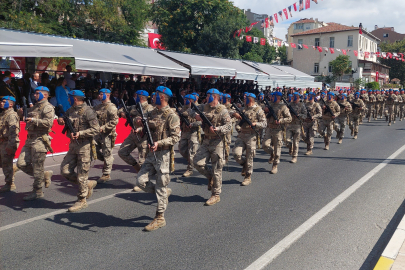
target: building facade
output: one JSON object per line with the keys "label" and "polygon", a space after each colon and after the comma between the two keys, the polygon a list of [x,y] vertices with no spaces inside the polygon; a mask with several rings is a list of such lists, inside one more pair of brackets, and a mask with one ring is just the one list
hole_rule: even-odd
{"label": "building facade", "polygon": [[405,38],[405,34],[403,34],[399,33],[394,30],[394,27],[388,27],[378,28],[378,26],[376,25],[374,30],[370,33],[375,36],[381,40],[381,42],[392,43],[403,40]]}

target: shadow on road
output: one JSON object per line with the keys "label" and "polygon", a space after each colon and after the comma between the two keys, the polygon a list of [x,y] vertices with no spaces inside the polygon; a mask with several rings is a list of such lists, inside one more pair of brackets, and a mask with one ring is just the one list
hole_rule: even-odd
{"label": "shadow on road", "polygon": [[[136,192],[131,193],[117,194],[115,197],[138,203],[145,205],[151,205],[156,204],[156,195],[151,193],[138,192]],[[172,194],[169,198],[169,202],[204,202],[207,200],[202,197],[198,195],[186,196],[181,196],[174,194]]]}

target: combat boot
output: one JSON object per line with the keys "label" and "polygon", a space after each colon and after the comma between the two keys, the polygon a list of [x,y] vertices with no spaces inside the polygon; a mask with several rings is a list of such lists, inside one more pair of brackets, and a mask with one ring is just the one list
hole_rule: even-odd
{"label": "combat boot", "polygon": [[208,180],[208,189],[210,192],[212,188],[214,183],[214,179],[212,176],[212,178]]}
{"label": "combat boot", "polygon": [[325,143],[325,147],[324,150],[329,150],[329,143]]}
{"label": "combat boot", "polygon": [[77,212],[87,207],[88,205],[85,198],[81,199],[78,199],[78,201],[76,201],[74,205],[67,210],[70,212]]}
{"label": "combat boot", "polygon": [[351,136],[355,135],[354,134],[354,130],[351,130]]}
{"label": "combat boot", "polygon": [[268,161],[269,164],[272,164],[274,160],[274,154],[272,153]]}
{"label": "combat boot", "polygon": [[111,180],[111,176],[108,174],[103,174],[98,180],[97,182],[100,183],[104,183],[110,180]]}
{"label": "combat boot", "polygon": [[193,174],[193,170],[192,169],[188,169],[182,176],[183,177],[188,177],[192,175]]}
{"label": "combat boot", "polygon": [[312,155],[313,154],[312,149],[308,149],[306,153],[304,154],[307,155]]}
{"label": "combat boot", "polygon": [[145,231],[153,231],[162,227],[166,226],[166,222],[164,217],[164,213],[162,213],[156,212],[156,215],[153,221],[144,228]]}
{"label": "combat boot", "polygon": [[88,180],[87,183],[88,189],[88,193],[86,197],[87,199],[91,197],[92,196],[94,187],[96,187],[97,183],[97,181],[93,180]]}
{"label": "combat boot", "polygon": [[353,138],[353,139],[357,139],[357,134],[355,134]]}
{"label": "combat boot", "polygon": [[51,170],[49,171],[45,171],[44,174],[44,178],[45,188],[49,188],[49,187],[51,184],[51,178],[53,174],[53,171]]}
{"label": "combat boot", "polygon": [[15,179],[15,175],[18,170],[19,172],[19,169],[15,163],[13,166],[13,172],[12,181],[13,183]]}
{"label": "combat boot", "polygon": [[289,151],[289,155],[292,156],[293,151],[291,143],[289,146],[288,144]]}
{"label": "combat boot", "polygon": [[342,144],[342,140],[343,142],[342,138],[339,138],[338,144]]}
{"label": "combat boot", "polygon": [[42,188],[36,190],[35,189],[29,194],[27,196],[23,197],[23,200],[26,201],[34,200],[36,199],[43,198],[44,196],[43,191],[42,193]]}
{"label": "combat boot", "polygon": [[136,186],[134,186],[133,191],[135,192],[139,192],[143,191],[140,187]]}
{"label": "combat boot", "polygon": [[3,187],[0,188],[0,193],[3,193],[12,191],[16,190],[16,186],[15,186],[14,182],[10,183],[6,183]]}
{"label": "combat boot", "polygon": [[213,195],[210,197],[211,198],[207,200],[205,204],[207,206],[211,206],[219,202],[220,202],[220,196],[218,195]]}
{"label": "combat boot", "polygon": [[140,163],[135,163],[137,164],[133,165],[134,170],[135,168],[136,173],[138,173],[140,171],[141,167],[139,164]]}
{"label": "combat boot", "polygon": [[246,186],[250,184],[251,184],[251,174],[246,174],[244,180],[241,184],[242,186]]}
{"label": "combat boot", "polygon": [[243,176],[247,175],[246,174],[247,168],[247,162],[245,161],[244,165],[243,163],[243,168],[241,174]]}
{"label": "combat boot", "polygon": [[272,169],[270,172],[272,174],[277,174],[278,170],[277,166],[279,166],[277,164],[273,164]]}
{"label": "combat boot", "polygon": [[291,163],[295,164],[297,162],[297,158],[295,155],[290,162]]}
{"label": "combat boot", "polygon": [[391,122],[390,123],[389,121],[388,126],[391,126]]}

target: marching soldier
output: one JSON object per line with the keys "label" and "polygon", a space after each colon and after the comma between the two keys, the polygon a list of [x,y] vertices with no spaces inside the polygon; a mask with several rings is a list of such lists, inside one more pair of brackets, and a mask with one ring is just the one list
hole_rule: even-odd
{"label": "marching soldier", "polygon": [[355,99],[351,102],[353,112],[350,115],[350,122],[349,127],[351,130],[351,136],[354,136],[353,139],[357,139],[358,131],[359,133],[360,117],[361,115],[365,106],[364,102],[360,98],[360,93],[356,91],[355,95]]}
{"label": "marching soldier", "polygon": [[[268,162],[273,165],[270,173],[275,174],[279,171],[277,167],[280,161],[281,149],[283,142],[283,129],[281,125],[287,124],[291,122],[292,118],[290,113],[286,105],[282,103],[280,103],[282,95],[282,92],[277,91],[272,93],[273,100],[271,105],[274,111],[274,115],[267,115],[267,126],[263,145],[263,149],[266,153],[270,154],[270,158]],[[269,113],[269,108],[266,107],[264,112]]]}
{"label": "marching soldier", "polygon": [[[362,103],[367,104],[369,101],[369,96],[367,94],[365,89],[362,89],[360,92],[360,99],[364,102]],[[363,108],[362,112],[360,114],[360,124],[364,123],[363,122],[363,117],[367,116],[368,112],[368,107],[365,105]]]}
{"label": "marching soldier", "polygon": [[[329,92],[327,96],[327,100],[324,105],[323,103],[322,105],[323,111],[322,119],[320,123],[320,127],[319,132],[324,138],[325,147],[324,150],[329,150],[329,147],[333,130],[334,119],[340,114],[340,107],[334,99],[334,93],[330,92]],[[331,111],[328,111],[326,104],[327,105]],[[325,132],[326,129],[326,134]]]}
{"label": "marching soldier", "polygon": [[[93,142],[93,138],[99,133],[100,128],[96,113],[84,102],[85,96],[83,92],[79,90],[73,90],[68,93],[69,102],[72,106],[67,110],[64,117],[58,117],[58,125],[66,125],[66,119],[70,119],[74,130],[72,131],[68,129],[66,134],[70,139],[69,149],[61,164],[61,175],[69,181],[79,186],[78,199],[74,205],[67,210],[70,212],[76,212],[88,207],[86,199],[87,199],[92,195],[94,187],[97,185],[97,181],[93,180],[88,180],[88,175],[90,168],[92,147],[94,147]],[[77,174],[75,171],[77,166]]]}
{"label": "marching soldier", "polygon": [[[33,190],[30,194],[24,197],[23,200],[32,200],[44,197],[42,189],[42,184],[44,181],[46,189],[50,186],[51,182],[52,171],[44,171],[44,165],[47,152],[52,150],[51,146],[49,133],[53,125],[54,115],[55,115],[54,108],[48,101],[49,89],[43,86],[35,88],[35,93],[34,95],[37,102],[30,108],[28,108],[28,115],[27,119],[23,119],[26,121],[27,139],[23,148],[22,149],[17,162],[17,167],[27,174],[34,177]],[[22,109],[20,109],[18,113],[22,113]]]}
{"label": "marching soldier", "polygon": [[[168,104],[169,100],[172,96],[172,91],[168,88],[160,85],[156,90],[155,101],[157,106],[152,111],[146,112],[144,116],[147,120],[153,141],[153,145],[149,145],[149,151],[138,175],[136,185],[144,191],[150,193],[155,193],[157,197],[157,206],[156,215],[153,221],[145,227],[145,231],[153,231],[166,225],[164,214],[168,204],[168,198],[171,193],[171,189],[167,187],[170,181],[170,148],[174,146],[180,139],[180,120],[176,113],[175,114]],[[152,175],[156,175],[156,185],[149,180]],[[142,124],[141,117],[137,116],[136,121],[139,126]],[[146,127],[143,127],[145,134],[147,131]]]}
{"label": "marching soldier", "polygon": [[16,101],[14,97],[10,96],[4,96],[0,104],[0,109],[4,110],[0,115],[0,165],[3,170],[4,175],[6,184],[0,189],[0,192],[7,192],[12,191],[16,189],[14,182],[14,177],[17,167],[13,165],[13,160],[20,141],[18,136],[20,129],[20,120],[17,113],[14,111],[13,107]]}
{"label": "marching soldier", "polygon": [[405,93],[404,89],[401,89],[400,91],[400,95],[402,99],[402,103],[400,105],[400,114],[399,118],[401,118],[398,120],[402,121],[404,117],[404,113],[405,101]]}
{"label": "marching soldier", "polygon": [[292,114],[291,113],[292,119],[291,123],[287,125],[286,134],[287,141],[287,145],[289,149],[289,152],[292,157],[291,163],[296,163],[297,161],[299,145],[299,142],[301,138],[301,131],[303,127],[300,122],[307,117],[307,112],[305,104],[300,102],[300,93],[296,92],[293,95],[290,105],[294,110],[298,114],[299,118]]}
{"label": "marching soldier", "polygon": [[[222,169],[225,163],[224,154],[225,147],[224,142],[225,141],[224,137],[232,128],[232,123],[228,111],[225,106],[220,104],[219,101],[220,92],[216,89],[211,89],[207,91],[207,104],[198,105],[198,108],[205,116],[209,120],[213,126],[210,127],[208,124],[203,122],[203,128],[205,136],[202,144],[198,150],[194,158],[194,165],[197,170],[208,179],[208,190],[210,190],[212,195],[205,203],[208,207],[220,202],[220,196],[222,185]],[[191,117],[195,117],[197,121],[203,121],[201,117],[198,113],[194,113]],[[206,165],[208,159],[211,159],[211,168],[207,167]]]}
{"label": "marching soldier", "polygon": [[389,91],[389,94],[386,99],[385,104],[385,112],[388,123],[388,126],[391,126],[391,122],[394,121],[395,124],[394,111],[394,106],[397,100],[396,96],[393,94],[393,90],[391,88]]}
{"label": "marching soldier", "polygon": [[[225,162],[228,163],[229,159],[230,151],[230,147],[232,140],[232,126],[231,129],[226,135],[225,138],[226,149],[225,147]],[[231,96],[228,94],[224,94],[223,97],[223,105],[225,106],[229,113],[232,111]],[[232,117],[231,119],[232,121],[231,125],[233,126],[233,123],[234,125],[236,119]]]}
{"label": "marching soldier", "polygon": [[368,113],[367,111],[368,122],[370,122],[372,117],[376,118],[375,105],[376,101],[376,97],[373,93],[373,90],[368,90],[368,98],[367,105]]}
{"label": "marching soldier", "polygon": [[307,145],[307,151],[304,155],[312,155],[312,150],[314,145],[314,141],[315,133],[318,127],[318,121],[322,116],[322,111],[321,107],[318,102],[315,102],[315,99],[316,95],[313,91],[308,94],[308,101],[305,103],[307,112],[307,116],[305,120],[304,121],[304,129],[305,137],[304,141]]}
{"label": "marching soldier", "polygon": [[[253,170],[253,159],[255,155],[257,139],[255,130],[264,129],[267,125],[266,118],[264,113],[261,107],[255,103],[256,96],[251,93],[247,93],[245,100],[245,107],[242,111],[250,121],[252,124],[251,128],[247,122],[242,120],[242,116],[237,112],[233,112],[233,117],[243,121],[243,124],[240,125],[240,130],[236,141],[233,150],[234,157],[236,162],[243,166],[242,175],[244,177],[244,181],[240,184],[245,187],[251,183],[251,177]],[[246,158],[242,157],[244,150],[246,151]]]}
{"label": "marching soldier", "polygon": [[188,162],[187,171],[181,176],[186,177],[192,176],[194,167],[193,159],[199,147],[199,137],[198,139],[199,131],[199,127],[201,126],[201,122],[197,121],[193,118],[189,116],[189,111],[191,106],[191,102],[196,102],[196,96],[189,94],[185,96],[185,102],[181,112],[185,118],[189,121],[190,125],[191,126],[187,126],[183,121],[181,124],[181,138],[179,142],[178,148],[180,153],[183,157],[187,159]]}
{"label": "marching soldier", "polygon": [[400,109],[403,103],[403,100],[401,95],[399,95],[399,90],[395,90],[395,92],[394,92],[396,96],[397,100],[395,107],[395,113],[394,122],[397,117],[400,118],[400,110],[402,109]]}
{"label": "marching soldier", "polygon": [[114,159],[112,153],[115,141],[117,135],[115,130],[118,123],[118,118],[117,109],[115,105],[110,100],[110,89],[103,89],[99,90],[99,98],[101,99],[102,103],[94,107],[99,123],[100,129],[98,134],[94,138],[96,143],[97,159],[105,162],[104,163],[102,174],[103,175],[99,178],[99,182],[103,183],[111,180],[110,174],[111,172]]}
{"label": "marching soldier", "polygon": [[338,143],[339,144],[341,144],[343,140],[346,124],[349,116],[352,111],[352,107],[350,103],[347,100],[347,94],[343,93],[338,101],[338,103],[340,107],[340,112],[339,116],[335,119],[335,129],[337,133]]}

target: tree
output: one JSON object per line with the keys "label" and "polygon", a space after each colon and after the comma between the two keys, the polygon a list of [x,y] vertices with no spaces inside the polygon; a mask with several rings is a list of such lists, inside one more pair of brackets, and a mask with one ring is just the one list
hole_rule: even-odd
{"label": "tree", "polygon": [[380,88],[380,86],[378,82],[368,82],[370,83],[366,83],[365,86],[366,88],[375,90],[379,90]]}
{"label": "tree", "polygon": [[277,56],[279,59],[281,65],[285,65],[289,64],[287,62],[287,50],[285,45],[282,45],[284,46],[278,48],[277,52]]}
{"label": "tree", "polygon": [[[240,57],[245,60],[257,62],[271,63],[276,57],[276,52],[275,48],[271,46],[266,42],[266,45],[261,45],[259,41],[259,43],[247,42],[244,40],[242,40],[239,50]],[[264,33],[255,28],[254,28],[247,34],[254,37],[258,37],[260,42],[260,38],[264,38]]]}
{"label": "tree", "polygon": [[[381,59],[380,62],[390,67],[389,75],[391,79],[396,78],[400,79],[401,83],[401,84],[405,84],[405,62],[400,61],[393,59]],[[384,42],[380,44],[381,51],[385,52],[389,52],[404,53],[405,51],[405,40],[404,40],[393,43],[388,43]]]}
{"label": "tree", "polygon": [[332,72],[334,76],[339,78],[345,74],[350,73],[351,71],[351,66],[350,57],[346,55],[339,55],[336,59],[330,62],[330,64],[332,67]]}

